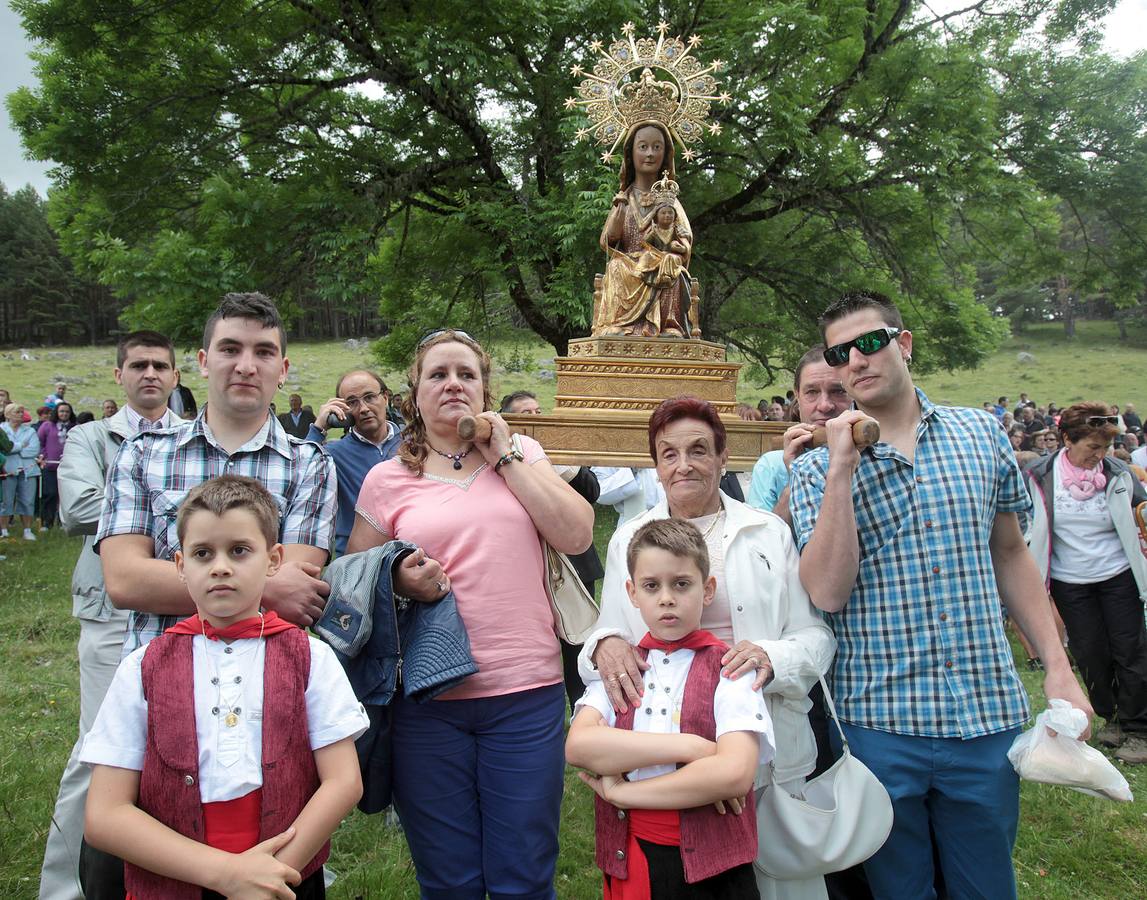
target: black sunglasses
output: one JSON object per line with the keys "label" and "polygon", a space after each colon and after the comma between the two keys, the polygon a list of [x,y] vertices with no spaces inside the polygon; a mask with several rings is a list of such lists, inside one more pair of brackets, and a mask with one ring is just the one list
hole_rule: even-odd
{"label": "black sunglasses", "polygon": [[1106,416],[1092,416],[1087,419],[1087,426],[1099,427],[1107,424],[1114,425],[1118,425],[1119,421],[1118,417],[1113,415]]}
{"label": "black sunglasses", "polygon": [[437,337],[447,333],[452,333],[465,339],[475,344],[479,343],[476,339],[464,331],[452,328],[442,328],[433,330],[425,334],[419,341],[417,345],[417,349],[421,349],[427,343]]}
{"label": "black sunglasses", "polygon": [[866,356],[873,355],[891,343],[895,337],[901,333],[901,329],[892,327],[884,327],[863,334],[850,341],[828,347],[823,354],[826,363],[832,367],[840,367],[847,364],[851,350],[853,346]]}

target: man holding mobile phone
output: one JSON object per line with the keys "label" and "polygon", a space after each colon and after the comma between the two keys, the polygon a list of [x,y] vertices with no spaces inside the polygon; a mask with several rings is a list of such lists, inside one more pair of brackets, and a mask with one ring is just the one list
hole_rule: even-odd
{"label": "man holding mobile phone", "polygon": [[317,421],[311,424],[305,439],[322,444],[330,427],[349,428],[343,438],[325,446],[334,461],[337,473],[338,497],[335,531],[335,548],[338,555],[343,555],[354,521],[354,513],[359,492],[367,474],[374,465],[396,455],[401,438],[401,430],[387,419],[387,411],[391,395],[383,380],[375,373],[365,370],[355,370],[342,375],[336,386],[335,397],[327,401],[319,410]]}

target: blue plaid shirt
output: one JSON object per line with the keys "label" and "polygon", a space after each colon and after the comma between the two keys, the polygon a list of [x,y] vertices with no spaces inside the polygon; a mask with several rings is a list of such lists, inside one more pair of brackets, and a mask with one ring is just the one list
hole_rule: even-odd
{"label": "blue plaid shirt", "polygon": [[[280,512],[280,543],[315,546],[330,551],[336,506],[336,478],[333,463],[323,447],[289,437],[275,417],[269,415],[261,430],[231,455],[217,443],[205,421],[206,404],[195,420],[173,428],[144,432],[121,445],[107,480],[96,545],[106,537],[127,534],[145,535],[153,539],[155,559],[171,560],[179,546],[176,530],[176,514],[187,493],[199,483],[223,474],[246,476],[259,480],[274,497]],[[182,617],[131,611],[124,655],[152,640]]]}
{"label": "blue plaid shirt", "polygon": [[[858,580],[843,611],[827,616],[839,642],[833,672],[834,696],[841,718],[859,726],[906,735],[973,738],[1021,726],[1029,716],[1026,694],[1014,667],[988,544],[997,513],[1030,511],[1030,500],[1004,430],[993,415],[981,410],[935,406],[917,389],[922,411],[913,463],[883,441],[864,451],[851,485],[859,540]],[[822,447],[799,457],[792,468],[790,506],[801,550],[812,536],[825,488],[829,453]]]}

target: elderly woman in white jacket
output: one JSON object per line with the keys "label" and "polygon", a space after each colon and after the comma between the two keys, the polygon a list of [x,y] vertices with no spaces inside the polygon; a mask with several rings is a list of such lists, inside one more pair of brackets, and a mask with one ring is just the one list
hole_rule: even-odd
{"label": "elderly woman in white jacket", "polygon": [[[765,696],[774,725],[777,757],[757,774],[756,788],[768,782],[773,767],[776,781],[796,793],[816,763],[816,746],[808,718],[808,691],[829,666],[835,652],[835,638],[811,604],[798,576],[798,556],[787,525],[773,514],[751,508],[720,493],[718,485],[727,454],[725,428],[712,405],[695,397],[678,397],[663,402],[649,419],[650,448],[667,500],[620,527],[611,539],[603,584],[601,615],[578,660],[583,680],[603,680],[616,710],[640,703],[645,665],[632,649],[647,629],[626,595],[626,552],[631,535],[645,521],[672,516],[691,520],[705,537],[718,594],[703,616],[701,625],[731,646],[724,659],[725,673],[732,677],[752,677]],[[757,879],[762,898],[825,898],[823,877],[794,881],[776,881],[757,868]],[[758,822],[761,842],[768,841],[770,822]]]}

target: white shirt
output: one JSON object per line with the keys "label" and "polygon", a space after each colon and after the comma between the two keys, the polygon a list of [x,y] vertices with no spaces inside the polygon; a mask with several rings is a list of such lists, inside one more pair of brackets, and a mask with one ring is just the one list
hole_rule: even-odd
{"label": "white shirt", "polygon": [[[262,737],[264,641],[254,638],[237,640],[229,644],[199,635],[192,637],[196,731],[198,744],[200,798],[205,803],[236,799],[262,786]],[[147,647],[140,647],[125,658],[119,666],[93,726],[83,742],[80,762],[142,771],[147,734],[147,704],[143,694],[141,663]],[[331,648],[310,636],[311,668],[305,695],[309,744],[314,751],[348,737],[358,738],[370,724]],[[226,712],[234,707],[240,721],[232,728],[225,725]],[[211,683],[218,676],[219,686]]]}
{"label": "white shirt", "polygon": [[1103,490],[1097,490],[1093,496],[1085,500],[1075,500],[1060,479],[1056,477],[1054,489],[1054,519],[1050,571],[1051,578],[1070,584],[1091,584],[1109,579],[1129,568],[1130,564],[1117,533],[1108,508],[1107,497]]}
{"label": "white shirt", "polygon": [[[645,688],[641,706],[634,711],[633,731],[660,734],[680,734],[680,714],[686,680],[695,654],[691,649],[681,648],[669,654],[655,648],[648,651],[649,670],[644,674]],[[759,735],[759,767],[773,760],[774,742],[772,722],[762,692],[752,690],[753,674],[747,674],[734,681],[721,676],[714,691],[713,704],[717,739],[728,732],[743,731]],[[574,716],[581,707],[587,706],[599,712],[608,726],[615,727],[616,716],[601,680],[590,683],[575,707]],[[659,765],[640,768],[626,775],[631,782],[674,772],[676,765]]]}

